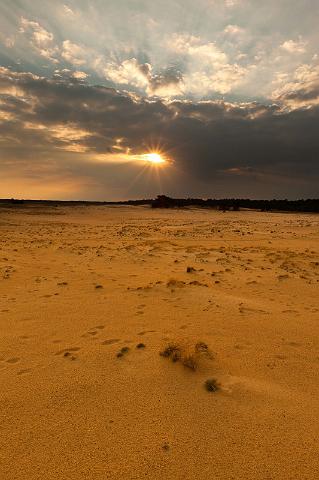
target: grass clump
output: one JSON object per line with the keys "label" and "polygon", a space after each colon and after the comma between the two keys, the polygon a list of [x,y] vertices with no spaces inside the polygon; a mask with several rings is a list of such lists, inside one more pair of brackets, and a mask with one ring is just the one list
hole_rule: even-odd
{"label": "grass clump", "polygon": [[207,353],[209,352],[209,348],[207,344],[203,342],[199,342],[195,344],[195,351],[199,353]]}
{"label": "grass clump", "polygon": [[209,349],[208,345],[203,342],[197,342],[196,344],[186,345],[181,344],[177,343],[171,343],[166,346],[160,353],[160,355],[166,358],[170,358],[174,362],[180,362],[186,367],[194,371],[197,369],[200,357],[205,356],[212,359],[212,355]]}
{"label": "grass clump", "polygon": [[174,344],[169,344],[164,350],[160,352],[160,355],[167,358],[172,356],[174,352],[175,354],[179,349],[178,345]]}
{"label": "grass clump", "polygon": [[204,385],[206,390],[209,392],[218,392],[216,391],[220,390],[220,386],[216,379],[210,379],[206,380]]}
{"label": "grass clump", "polygon": [[122,357],[127,353],[129,352],[130,348],[126,346],[124,348],[123,346],[119,352],[118,352],[116,356],[118,357],[116,358],[120,358]]}

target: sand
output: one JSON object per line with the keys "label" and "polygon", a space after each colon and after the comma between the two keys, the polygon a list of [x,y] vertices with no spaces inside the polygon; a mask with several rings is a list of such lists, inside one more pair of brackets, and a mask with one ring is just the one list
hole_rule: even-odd
{"label": "sand", "polygon": [[[0,480],[103,479],[251,479],[302,480],[319,479],[318,433],[319,403],[319,217],[315,215],[249,212],[222,212],[195,209],[155,211],[147,207],[65,207],[17,206],[0,210],[0,413]],[[195,370],[158,354],[170,344],[192,350],[199,341],[208,346],[210,355],[199,355]],[[204,382],[214,378],[221,388],[216,392],[206,391]]]}

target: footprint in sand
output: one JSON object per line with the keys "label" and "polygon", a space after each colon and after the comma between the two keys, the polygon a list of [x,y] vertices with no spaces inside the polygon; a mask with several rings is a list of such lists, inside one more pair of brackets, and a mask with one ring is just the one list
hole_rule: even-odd
{"label": "footprint in sand", "polygon": [[289,358],[285,355],[281,354],[277,354],[276,353],[275,358],[281,360],[285,360]]}
{"label": "footprint in sand", "polygon": [[98,334],[100,329],[101,330],[105,328],[105,326],[103,325],[99,325],[97,326],[92,328],[82,335],[82,337],[86,338],[90,336],[94,336]]}
{"label": "footprint in sand", "polygon": [[142,336],[148,333],[154,333],[157,331],[153,330],[149,330],[147,331],[142,331],[137,334],[141,336]]}
{"label": "footprint in sand", "polygon": [[5,361],[8,363],[13,364],[14,364],[18,362],[19,362],[20,358],[18,357],[13,357],[15,358],[11,358]]}
{"label": "footprint in sand", "polygon": [[109,345],[117,343],[121,340],[119,339],[108,339],[104,341],[100,344],[105,345]]}
{"label": "footprint in sand", "polygon": [[73,355],[68,351],[64,353],[63,357],[68,358],[71,360],[75,360],[78,358],[74,355]]}
{"label": "footprint in sand", "polygon": [[250,313],[255,313],[268,314],[269,312],[259,309],[252,308],[250,307],[241,306],[239,307],[239,311],[241,314]]}
{"label": "footprint in sand", "polygon": [[293,341],[289,341],[284,343],[287,345],[293,347],[298,347],[302,346],[302,344],[298,342]]}
{"label": "footprint in sand", "polygon": [[235,344],[234,347],[234,349],[241,350],[245,350],[246,348],[246,346],[239,344]]}
{"label": "footprint in sand", "polygon": [[287,280],[289,277],[289,275],[285,274],[283,275],[278,275],[277,277],[279,281]]}
{"label": "footprint in sand", "polygon": [[17,375],[22,375],[26,374],[31,373],[32,370],[30,369],[24,369],[19,371],[18,370]]}
{"label": "footprint in sand", "polygon": [[70,352],[76,352],[80,350],[80,347],[69,347],[71,348],[66,348],[55,353],[56,357],[58,355],[63,355],[63,357],[68,358],[72,360],[75,360],[77,357]]}

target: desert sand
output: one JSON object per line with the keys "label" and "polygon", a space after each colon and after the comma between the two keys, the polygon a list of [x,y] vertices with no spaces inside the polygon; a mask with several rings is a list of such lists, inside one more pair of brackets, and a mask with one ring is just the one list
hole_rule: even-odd
{"label": "desert sand", "polygon": [[[133,479],[201,479],[307,480],[319,478],[318,434],[319,430],[319,217],[315,215],[253,212],[223,212],[195,209],[154,211],[148,207],[100,206],[47,207],[24,205],[0,209],[0,413],[0,480]],[[169,346],[188,352],[202,344],[209,354],[195,354],[194,368],[159,354]],[[206,391],[205,381],[213,378],[219,387],[217,391]]]}

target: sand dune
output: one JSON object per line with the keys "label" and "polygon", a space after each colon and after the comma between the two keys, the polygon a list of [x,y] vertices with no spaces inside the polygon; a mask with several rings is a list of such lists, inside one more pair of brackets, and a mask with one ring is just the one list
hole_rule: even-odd
{"label": "sand dune", "polygon": [[[1,422],[0,478],[4,480],[103,479],[199,479],[310,480],[319,478],[318,440],[319,436],[319,217],[314,215],[206,211],[197,209],[154,211],[146,207],[21,207],[0,210],[0,400]],[[207,391],[205,381],[216,380],[218,391]],[[175,345],[177,355],[159,355],[170,345]]]}

